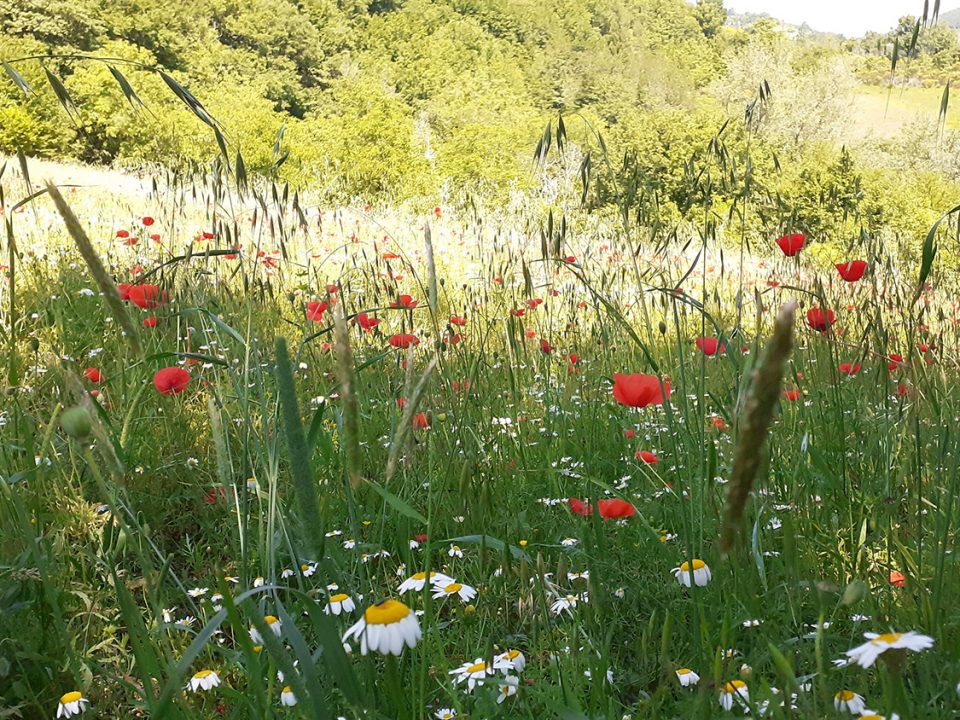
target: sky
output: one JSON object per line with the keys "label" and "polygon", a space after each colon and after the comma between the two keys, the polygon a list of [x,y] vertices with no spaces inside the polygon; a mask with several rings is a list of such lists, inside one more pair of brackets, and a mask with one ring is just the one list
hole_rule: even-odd
{"label": "sky", "polygon": [[[801,24],[805,22],[815,30],[838,33],[853,37],[861,36],[869,31],[883,32],[892,28],[900,17],[906,15],[921,16],[925,0],[804,0],[800,2],[793,0],[723,0],[728,9],[738,12],[766,13],[791,24]],[[959,6],[959,1],[941,0],[941,13]],[[931,0],[930,7],[935,3]]]}

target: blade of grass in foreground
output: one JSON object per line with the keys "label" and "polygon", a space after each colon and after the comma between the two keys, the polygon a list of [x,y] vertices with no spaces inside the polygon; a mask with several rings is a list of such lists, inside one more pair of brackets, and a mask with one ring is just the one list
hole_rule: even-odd
{"label": "blade of grass in foreground", "polygon": [[762,451],[779,397],[784,367],[792,348],[792,333],[796,304],[792,302],[782,307],[775,323],[773,336],[767,345],[764,361],[756,371],[744,412],[744,421],[740,431],[735,452],[733,470],[721,532],[720,547],[724,555],[729,553],[741,531],[746,503],[762,461]]}
{"label": "blade of grass in foreground", "polygon": [[123,305],[114,282],[104,267],[91,242],[79,221],[57,188],[52,183],[46,182],[46,188],[60,214],[63,218],[67,229],[74,240],[96,283],[121,326],[136,355],[142,358],[143,352],[137,330]]}
{"label": "blade of grass in foreground", "polygon": [[324,538],[316,488],[311,471],[305,436],[300,419],[289,354],[285,339],[277,337],[276,342],[276,373],[283,431],[289,453],[294,486],[297,497],[304,526],[309,536],[310,546],[316,557],[323,557]]}

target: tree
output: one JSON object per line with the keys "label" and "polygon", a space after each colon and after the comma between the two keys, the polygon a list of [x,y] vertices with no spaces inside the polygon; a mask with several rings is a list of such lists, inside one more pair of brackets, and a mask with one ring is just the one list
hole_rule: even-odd
{"label": "tree", "polygon": [[697,21],[703,33],[706,37],[711,38],[715,36],[726,21],[727,17],[727,12],[723,4],[722,0],[697,0],[696,6],[694,12]]}

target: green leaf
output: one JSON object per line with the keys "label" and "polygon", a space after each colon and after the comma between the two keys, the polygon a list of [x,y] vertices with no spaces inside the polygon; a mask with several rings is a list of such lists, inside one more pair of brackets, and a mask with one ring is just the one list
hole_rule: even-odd
{"label": "green leaf", "polygon": [[509,551],[514,558],[530,560],[529,556],[521,549],[491,536],[483,534],[484,535],[473,535],[454,537],[441,542],[446,543],[482,544],[494,550],[502,553],[505,549]]}
{"label": "green leaf", "polygon": [[19,88],[25,94],[29,96],[34,93],[33,89],[21,75],[15,70],[13,66],[6,62],[2,62],[2,66],[6,73]]}
{"label": "green leaf", "polygon": [[381,485],[373,480],[369,480],[368,485],[388,504],[401,514],[418,522],[424,525],[427,525],[427,519],[421,514],[406,502],[389,491]]}

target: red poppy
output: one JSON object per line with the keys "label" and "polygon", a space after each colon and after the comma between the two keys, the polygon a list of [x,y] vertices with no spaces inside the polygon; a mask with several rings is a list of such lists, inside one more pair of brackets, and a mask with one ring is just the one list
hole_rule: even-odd
{"label": "red poppy", "polygon": [[715,428],[719,430],[726,430],[728,426],[727,425],[723,417],[719,416],[711,416],[710,419],[711,425]]}
{"label": "red poppy", "polygon": [[129,237],[130,233],[126,230],[121,229],[116,232],[116,237],[119,238],[124,239]]}
{"label": "red poppy", "polygon": [[909,394],[909,389],[906,384],[901,383],[898,385],[897,394],[899,396],[905,396]]}
{"label": "red poppy", "polygon": [[151,234],[149,237],[151,241],[156,242],[154,243],[159,243],[162,237],[158,234]]}
{"label": "red poppy", "polygon": [[571,264],[576,263],[576,257],[571,255],[565,257],[566,262],[571,263]]}
{"label": "red poppy", "polygon": [[642,460],[644,462],[648,464],[655,464],[659,462],[659,458],[652,452],[647,450],[638,450],[635,455],[636,459]]}
{"label": "red poppy", "polygon": [[720,354],[725,352],[725,345],[719,342],[717,338],[709,337],[701,337],[696,339],[696,346],[707,356],[714,356],[719,350]]}
{"label": "red poppy", "polygon": [[155,375],[152,382],[159,393],[170,395],[182,392],[187,386],[191,377],[188,371],[182,368],[174,366],[161,369]]}
{"label": "red poppy", "polygon": [[396,399],[396,403],[397,407],[401,410],[405,408],[406,399],[402,397],[400,397]]}
{"label": "red poppy", "polygon": [[138,284],[127,287],[125,293],[120,296],[133,304],[142,309],[154,308],[167,302],[168,298],[166,291],[161,291],[157,285],[143,284]]}
{"label": "red poppy", "polygon": [[890,584],[896,587],[904,587],[906,583],[906,578],[900,571],[892,570],[889,575],[889,580]]}
{"label": "red poppy", "polygon": [[440,207],[435,207],[434,210],[435,217],[438,219],[442,216],[442,211]]}
{"label": "red poppy", "polygon": [[793,257],[803,248],[806,239],[804,235],[799,233],[782,236],[775,241],[786,257]]}
{"label": "red poppy", "polygon": [[525,309],[511,309],[510,314],[515,317],[522,317],[525,313]]}
{"label": "red poppy", "polygon": [[355,322],[361,326],[365,331],[369,332],[380,323],[380,319],[376,318],[370,317],[365,313],[360,313],[355,317]]}
{"label": "red poppy", "polygon": [[635,438],[636,434],[636,432],[632,429],[628,428],[623,431],[623,433],[625,438],[627,439],[631,439]]}
{"label": "red poppy", "polygon": [[537,298],[535,299],[530,299],[526,300],[526,304],[528,308],[532,310],[536,308],[543,303],[542,299]]}
{"label": "red poppy", "polygon": [[463,327],[467,325],[467,320],[454,315],[450,317],[449,321],[451,325]]}
{"label": "red poppy", "polygon": [[139,237],[129,237],[124,239],[124,246],[135,246],[139,241]]}
{"label": "red poppy", "polygon": [[155,328],[158,322],[156,316],[149,316],[143,320],[143,326],[147,328]]}
{"label": "red poppy", "polygon": [[588,516],[592,514],[594,508],[590,505],[577,498],[568,498],[568,505],[573,513],[583,516]]}
{"label": "red poppy", "polygon": [[306,315],[307,319],[312,321],[315,323],[323,323],[323,315],[327,308],[327,304],[326,301],[312,301],[306,303],[307,312]]}
{"label": "red poppy", "polygon": [[399,308],[416,308],[418,304],[418,301],[412,299],[411,295],[401,295],[392,305],[392,307]]}
{"label": "red poppy", "polygon": [[203,499],[204,503],[208,505],[214,505],[220,502],[226,502],[227,493],[225,486],[219,485],[211,488],[205,495]]}
{"label": "red poppy", "polygon": [[844,264],[836,264],[835,266],[841,278],[847,282],[855,282],[861,279],[864,275],[867,265],[866,261],[860,260],[855,260]]}
{"label": "red poppy", "polygon": [[605,519],[626,518],[633,517],[636,513],[636,509],[631,503],[619,498],[598,500],[597,506],[600,516]]}
{"label": "red poppy", "polygon": [[84,373],[85,376],[90,382],[99,384],[105,382],[105,376],[96,368],[90,367],[85,370]]}
{"label": "red poppy", "polygon": [[540,345],[540,349],[543,354],[547,355],[551,353],[553,349],[547,340],[541,338]]}
{"label": "red poppy", "polygon": [[422,543],[428,540],[428,534],[424,533],[420,533],[422,534],[417,534],[414,538],[415,542]]}
{"label": "red poppy", "polygon": [[860,372],[862,366],[858,363],[854,364],[850,363],[841,363],[839,366],[839,373],[846,375],[855,375]]}
{"label": "red poppy", "polygon": [[384,252],[381,257],[386,260],[398,259],[400,256],[395,253],[391,252]]}
{"label": "red poppy", "polygon": [[571,353],[568,355],[568,359],[571,365],[576,365],[579,361],[579,356],[575,353]]}
{"label": "red poppy", "polygon": [[412,425],[415,430],[425,430],[430,428],[430,422],[426,414],[421,412],[415,415],[412,420]]}
{"label": "red poppy", "polygon": [[889,357],[888,370],[893,371],[897,370],[903,362],[903,357],[898,354],[891,354]]}
{"label": "red poppy", "polygon": [[462,339],[460,333],[455,333],[452,335],[448,332],[444,332],[442,339],[443,343],[457,345]]}
{"label": "red poppy", "polygon": [[660,379],[654,376],[638,373],[627,375],[616,373],[614,377],[613,396],[619,403],[630,407],[645,407],[651,405],[659,405],[670,396],[670,383],[664,380],[662,389]]}
{"label": "red poppy", "polygon": [[146,216],[142,218],[142,224],[147,227],[151,226],[154,224],[154,220],[152,217]]}
{"label": "red poppy", "polygon": [[388,341],[393,347],[405,349],[411,346],[416,346],[420,344],[419,338],[415,335],[406,333],[400,333],[390,337]]}
{"label": "red poppy", "polygon": [[801,397],[801,393],[799,389],[794,388],[794,389],[785,390],[783,393],[784,399],[791,401],[796,401]]}
{"label": "red poppy", "polygon": [[809,326],[816,331],[822,333],[827,332],[835,321],[835,313],[831,310],[824,310],[819,307],[814,307],[807,311],[807,322]]}

